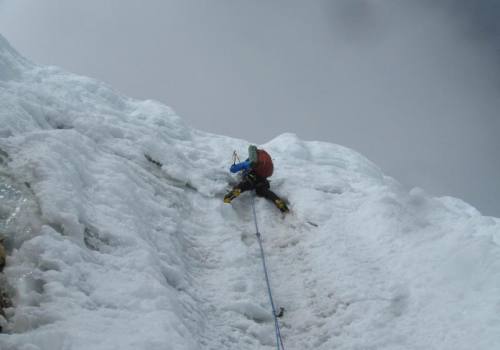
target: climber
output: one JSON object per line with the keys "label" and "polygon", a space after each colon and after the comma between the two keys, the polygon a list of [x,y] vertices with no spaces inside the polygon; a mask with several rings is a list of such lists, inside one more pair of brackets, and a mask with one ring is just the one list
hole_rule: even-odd
{"label": "climber", "polygon": [[287,213],[289,210],[285,202],[270,190],[270,185],[267,178],[271,176],[273,172],[273,165],[272,160],[268,153],[265,150],[259,149],[255,145],[250,145],[248,149],[249,158],[242,162],[233,164],[230,168],[231,173],[237,173],[242,171],[242,181],[233,188],[224,198],[224,203],[229,203],[235,198],[239,196],[242,192],[254,189],[257,195],[271,200],[282,213]]}

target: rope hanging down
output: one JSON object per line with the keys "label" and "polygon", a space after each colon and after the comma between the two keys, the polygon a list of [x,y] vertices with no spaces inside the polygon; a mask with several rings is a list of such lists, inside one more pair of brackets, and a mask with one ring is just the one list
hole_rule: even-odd
{"label": "rope hanging down", "polygon": [[280,315],[277,314],[275,306],[273,299],[268,273],[266,263],[263,247],[261,235],[258,228],[257,218],[256,214],[255,205],[255,196],[252,196],[252,207],[257,239],[259,244],[264,272],[271,306],[274,319],[275,327],[276,338],[277,350],[285,350],[281,336],[278,318],[282,313],[284,311],[280,310]]}

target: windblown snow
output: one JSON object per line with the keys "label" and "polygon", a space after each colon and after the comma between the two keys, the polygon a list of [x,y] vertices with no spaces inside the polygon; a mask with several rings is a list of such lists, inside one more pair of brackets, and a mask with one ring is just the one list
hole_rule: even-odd
{"label": "windblown snow", "polygon": [[[123,96],[103,83],[50,67],[36,65],[23,58],[0,36],[0,232],[4,237],[8,261],[0,281],[12,302],[1,317],[0,349],[7,350],[265,349],[275,349],[274,327],[252,218],[251,193],[245,193],[228,206],[221,197],[236,179],[228,173],[233,149],[245,157],[248,141],[206,133],[189,127],[168,107],[153,101],[139,101]],[[458,198],[434,198],[420,189],[407,190],[361,155],[345,147],[327,143],[303,141],[293,134],[283,134],[262,146],[274,157],[275,173],[271,180],[272,189],[290,202],[292,213],[285,217],[267,200],[256,198],[256,208],[276,304],[286,310],[280,321],[285,349],[438,349],[442,350],[499,349],[500,343],[500,219],[485,217]]]}

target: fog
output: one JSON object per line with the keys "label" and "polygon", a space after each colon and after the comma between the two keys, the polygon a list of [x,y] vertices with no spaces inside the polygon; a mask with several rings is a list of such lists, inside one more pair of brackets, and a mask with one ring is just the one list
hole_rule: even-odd
{"label": "fog", "polygon": [[173,1],[91,0],[83,2],[58,0],[5,0],[0,2],[0,32],[24,55],[37,62],[57,65],[74,72],[104,80],[122,92],[135,97],[157,99],[173,107],[187,122],[199,129],[246,139],[256,143],[263,143],[284,132],[293,132],[303,139],[328,141],[354,148],[382,167],[384,171],[409,187],[418,186],[435,195],[450,195],[464,199],[486,214],[500,217],[499,195],[500,165],[497,154],[500,145],[499,98],[499,6],[494,1],[436,0],[406,1],[344,0],[340,1],[256,0]]}

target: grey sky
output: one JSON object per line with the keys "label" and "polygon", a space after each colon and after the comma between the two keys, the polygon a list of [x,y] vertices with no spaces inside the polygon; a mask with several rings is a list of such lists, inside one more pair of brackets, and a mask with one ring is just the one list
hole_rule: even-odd
{"label": "grey sky", "polygon": [[228,0],[170,1],[95,0],[81,1],[55,0],[0,0],[0,31],[22,53],[34,61],[61,66],[71,71],[104,80],[126,94],[141,98],[153,98],[169,104],[189,123],[200,129],[263,143],[283,132],[294,132],[304,139],[330,141],[356,149],[381,166],[385,172],[409,186],[419,186],[436,195],[452,195],[464,199],[486,214],[500,216],[500,163],[498,157],[500,124],[499,119],[500,6],[493,0],[434,0],[408,1],[341,0],[333,1],[265,0],[243,1]]}

